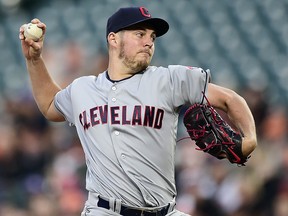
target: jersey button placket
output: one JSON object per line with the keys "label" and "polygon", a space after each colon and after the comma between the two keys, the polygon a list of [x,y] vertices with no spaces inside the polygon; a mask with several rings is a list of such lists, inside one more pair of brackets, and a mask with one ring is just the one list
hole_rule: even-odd
{"label": "jersey button placket", "polygon": [[[117,137],[115,138],[119,137],[120,133],[117,129],[115,132],[114,130],[114,135]],[[123,161],[124,159],[125,161],[126,157],[124,153],[122,153],[120,154],[120,155]]]}
{"label": "jersey button placket", "polygon": [[[109,100],[111,104],[110,106],[115,106],[117,101],[117,93],[118,87],[117,89],[117,84],[113,84],[110,89]],[[114,135],[113,137],[112,135],[113,143],[115,143],[115,147],[116,149],[118,148],[118,144],[117,144],[121,139],[121,134],[116,128],[113,129],[116,129],[113,133]],[[117,151],[120,153],[119,155],[122,160],[125,160],[126,158],[125,154],[119,152],[119,150],[116,150]],[[112,129],[114,126],[110,129],[114,130]]]}
{"label": "jersey button placket", "polygon": [[[117,89],[116,85],[113,85],[111,88],[112,91],[115,96],[115,93]],[[114,96],[113,98],[112,96],[111,101],[115,103],[117,100]]]}

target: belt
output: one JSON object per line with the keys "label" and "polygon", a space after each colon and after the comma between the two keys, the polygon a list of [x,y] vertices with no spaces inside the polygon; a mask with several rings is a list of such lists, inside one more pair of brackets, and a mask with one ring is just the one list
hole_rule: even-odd
{"label": "belt", "polygon": [[[150,210],[144,210],[131,208],[121,205],[121,207],[120,214],[124,216],[166,216],[169,210],[170,203],[164,207],[160,209],[154,210],[148,211]],[[97,204],[98,207],[101,207],[110,210],[109,201],[105,200],[99,196],[99,200]]]}

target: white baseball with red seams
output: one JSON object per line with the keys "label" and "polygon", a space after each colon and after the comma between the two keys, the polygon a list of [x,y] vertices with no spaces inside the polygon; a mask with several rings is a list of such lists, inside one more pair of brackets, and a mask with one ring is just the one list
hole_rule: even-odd
{"label": "white baseball with red seams", "polygon": [[24,26],[24,34],[25,38],[27,38],[31,39],[35,41],[38,41],[41,37],[43,34],[43,30],[36,25],[38,24],[29,23]]}

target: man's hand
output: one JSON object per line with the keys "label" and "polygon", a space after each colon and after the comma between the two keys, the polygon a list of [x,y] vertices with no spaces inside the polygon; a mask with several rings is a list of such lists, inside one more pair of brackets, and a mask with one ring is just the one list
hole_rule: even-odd
{"label": "man's hand", "polygon": [[43,30],[43,34],[40,39],[36,42],[31,39],[27,38],[25,38],[24,33],[25,25],[27,25],[28,24],[24,24],[20,27],[19,32],[19,39],[21,40],[22,50],[22,51],[24,55],[27,60],[36,60],[40,58],[41,56],[42,51],[43,47],[44,38],[46,30],[46,25],[39,20],[40,19],[34,18],[36,19],[31,20],[31,23],[37,24],[37,26]]}

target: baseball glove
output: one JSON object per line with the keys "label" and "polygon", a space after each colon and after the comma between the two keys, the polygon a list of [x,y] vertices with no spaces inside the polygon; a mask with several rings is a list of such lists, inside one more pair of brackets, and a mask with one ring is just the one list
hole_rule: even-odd
{"label": "baseball glove", "polygon": [[231,163],[235,163],[239,165],[245,166],[245,163],[248,159],[248,157],[244,157],[242,153],[242,138],[241,134],[232,129],[226,121],[222,119],[222,118],[212,106],[208,104],[195,104],[187,109],[184,115],[184,124],[191,139],[195,141],[196,145],[198,146],[197,150],[201,150],[210,154],[219,159],[227,158]]}

